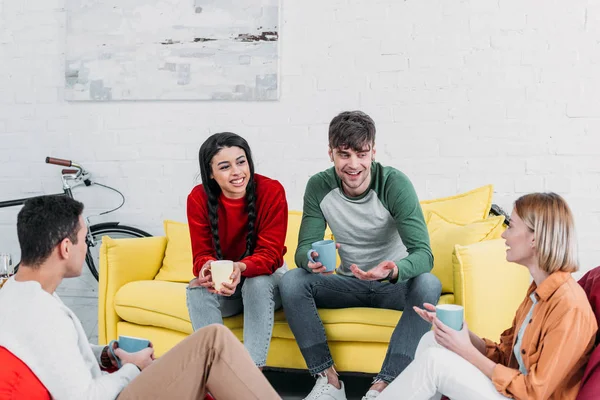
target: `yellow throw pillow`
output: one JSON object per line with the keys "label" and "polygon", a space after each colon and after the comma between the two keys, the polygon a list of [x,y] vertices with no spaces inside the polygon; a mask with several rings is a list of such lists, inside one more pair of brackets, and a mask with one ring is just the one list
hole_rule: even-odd
{"label": "yellow throw pillow", "polygon": [[425,200],[420,202],[422,208],[425,215],[429,211],[433,211],[453,221],[465,223],[487,218],[491,208],[493,192],[493,185],[488,185],[460,194],[448,197],[430,200]]}
{"label": "yellow throw pillow", "polygon": [[434,212],[430,212],[426,214],[426,221],[430,238],[431,246],[434,258],[434,265],[432,273],[440,279],[442,286],[442,293],[454,293],[454,282],[452,264],[452,255],[455,245],[467,245],[478,242],[499,238],[504,230],[503,222],[504,216],[493,217],[476,221],[466,224],[449,220]]}
{"label": "yellow throw pillow", "polygon": [[510,327],[517,310],[526,295],[527,290],[530,284],[530,276],[526,267],[506,261],[506,248],[504,239],[486,241],[465,246],[455,245],[452,263],[455,277],[455,303],[464,306],[469,328],[481,337],[485,337],[497,342],[502,332]]}
{"label": "yellow throw pillow", "polygon": [[167,239],[166,249],[162,267],[155,278],[157,280],[177,282],[188,282],[194,278],[193,271],[193,264],[191,243],[191,239],[188,224],[169,220],[164,220],[164,228]]}

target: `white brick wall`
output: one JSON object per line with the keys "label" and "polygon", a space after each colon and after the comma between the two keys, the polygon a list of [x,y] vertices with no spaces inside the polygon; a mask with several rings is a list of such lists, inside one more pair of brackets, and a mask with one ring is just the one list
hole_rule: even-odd
{"label": "white brick wall", "polygon": [[[113,217],[160,235],[162,219],[185,220],[185,197],[195,183],[198,145],[211,133],[227,129],[245,135],[254,150],[258,171],[283,182],[291,208],[300,209],[304,186],[310,175],[329,166],[326,150],[326,125],[338,111],[359,108],[373,115],[378,125],[378,160],[404,170],[412,179],[421,198],[445,196],[488,183],[496,185],[495,201],[510,211],[512,201],[523,192],[552,189],[566,196],[576,214],[583,271],[600,264],[600,249],[597,244],[600,216],[600,136],[600,6],[597,1],[547,1],[542,8],[537,0],[414,0],[406,1],[374,0],[282,1],[281,101],[261,103],[215,103],[195,102],[72,104],[63,102],[63,62],[65,30],[64,0],[0,0],[0,199],[59,191],[58,168],[42,164],[46,155],[76,159],[94,172],[98,180],[121,189],[127,196],[126,206]],[[17,210],[0,210],[0,249],[18,253],[13,227]],[[96,187],[76,192],[90,210],[118,202],[115,196]]]}

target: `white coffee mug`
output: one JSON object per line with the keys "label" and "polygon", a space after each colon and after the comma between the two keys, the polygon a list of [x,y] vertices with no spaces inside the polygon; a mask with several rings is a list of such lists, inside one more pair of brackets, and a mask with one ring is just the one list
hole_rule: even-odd
{"label": "white coffee mug", "polygon": [[[212,277],[212,281],[214,282],[214,289],[218,291],[222,290],[222,283],[227,282],[231,283],[233,281],[229,278],[233,272],[233,261],[227,260],[221,260],[217,261],[212,261],[210,265],[210,269]],[[202,272],[202,277],[205,277],[206,268]]]}

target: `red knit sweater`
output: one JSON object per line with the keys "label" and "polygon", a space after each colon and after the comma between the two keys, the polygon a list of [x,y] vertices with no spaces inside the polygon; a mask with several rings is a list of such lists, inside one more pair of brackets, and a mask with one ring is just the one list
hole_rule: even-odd
{"label": "red knit sweater", "polygon": [[[255,174],[254,178],[256,183],[256,211],[257,215],[255,224],[256,242],[253,254],[240,260],[246,248],[247,226],[248,216],[246,210],[246,198],[236,199],[229,199],[221,194],[219,199],[218,218],[218,231],[223,259],[244,262],[248,268],[241,275],[248,277],[271,274],[283,264],[283,257],[286,252],[285,241],[288,217],[288,208],[283,186],[276,180]],[[204,189],[203,185],[197,185],[189,195],[187,202],[187,213],[191,239],[193,258],[193,274],[197,277],[203,265],[209,260],[216,260],[216,253],[211,232],[208,211],[208,198]]]}

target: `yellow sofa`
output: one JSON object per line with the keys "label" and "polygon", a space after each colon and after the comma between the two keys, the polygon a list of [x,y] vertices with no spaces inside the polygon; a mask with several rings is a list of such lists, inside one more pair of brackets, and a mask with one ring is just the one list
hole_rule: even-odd
{"label": "yellow sofa", "polygon": [[[470,328],[480,335],[497,339],[502,331],[509,326],[518,305],[523,298],[529,283],[528,274],[525,268],[506,262],[504,241],[499,237],[504,228],[501,217],[487,218],[491,203],[492,186],[488,186],[456,196],[421,202],[430,234],[435,260],[433,273],[442,280],[443,292],[440,303],[455,303],[465,306],[465,318]],[[193,332],[186,306],[186,280],[191,278],[191,255],[189,251],[189,233],[186,224],[167,222],[165,226],[166,236],[136,239],[104,239],[100,252],[99,305],[99,342],[103,344],[122,335],[144,337],[153,341],[158,357]],[[343,309],[320,309],[319,313],[323,321],[331,350],[338,370],[345,372],[378,373],[392,333],[401,315],[399,311],[365,308]],[[267,367],[293,369],[306,369],[306,365],[285,318],[284,311],[279,309],[276,313],[271,344],[267,360]],[[301,218],[301,212],[290,211],[286,243],[287,251],[285,261],[292,269]],[[224,319],[226,324],[241,340],[243,327],[242,315]]]}

